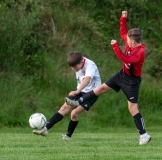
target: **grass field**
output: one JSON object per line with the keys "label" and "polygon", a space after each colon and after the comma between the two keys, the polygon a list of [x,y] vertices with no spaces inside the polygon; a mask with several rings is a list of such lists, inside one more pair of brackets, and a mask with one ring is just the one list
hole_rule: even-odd
{"label": "grass field", "polygon": [[60,130],[56,132],[54,128],[50,131],[48,137],[44,137],[32,134],[30,128],[22,129],[24,128],[2,128],[0,135],[0,159],[7,160],[34,160],[38,159],[45,160],[85,160],[83,159],[90,160],[162,160],[162,139],[161,137],[162,133],[162,129],[159,127],[152,128],[148,130],[152,137],[152,141],[146,145],[142,146],[138,146],[138,135],[134,128],[106,128],[99,130],[93,130],[83,131],[77,129],[73,136],[72,140],[62,140],[61,137],[62,131]]}

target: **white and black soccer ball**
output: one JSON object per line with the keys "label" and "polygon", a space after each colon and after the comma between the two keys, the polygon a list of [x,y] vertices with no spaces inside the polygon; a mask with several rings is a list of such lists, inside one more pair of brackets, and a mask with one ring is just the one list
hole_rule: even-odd
{"label": "white and black soccer ball", "polygon": [[35,113],[31,115],[29,119],[29,124],[32,129],[38,129],[39,130],[43,128],[43,126],[44,128],[47,122],[46,117],[41,113]]}

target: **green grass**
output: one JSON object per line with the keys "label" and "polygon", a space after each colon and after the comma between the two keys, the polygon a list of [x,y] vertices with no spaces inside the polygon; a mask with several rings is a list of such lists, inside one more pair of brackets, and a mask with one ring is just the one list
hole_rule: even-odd
{"label": "green grass", "polygon": [[43,137],[35,135],[31,133],[32,130],[28,128],[25,129],[21,128],[2,128],[0,135],[0,155],[1,159],[6,160],[34,160],[38,159],[45,160],[85,160],[129,160],[160,160],[162,156],[162,144],[161,135],[162,129],[157,126],[153,128],[149,128],[149,133],[153,137],[151,142],[146,145],[142,146],[138,146],[138,134],[134,128],[103,128],[97,131],[93,129],[88,130],[84,131],[78,128],[70,141],[65,141],[61,139],[62,129],[58,129],[54,128],[50,130],[48,137]]}

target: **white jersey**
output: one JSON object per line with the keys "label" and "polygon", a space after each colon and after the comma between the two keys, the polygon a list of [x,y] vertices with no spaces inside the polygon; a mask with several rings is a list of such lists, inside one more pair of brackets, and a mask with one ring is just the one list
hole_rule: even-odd
{"label": "white jersey", "polygon": [[77,90],[78,88],[82,82],[84,78],[88,76],[92,78],[91,79],[89,83],[82,91],[82,92],[86,92],[86,93],[91,91],[92,90],[101,85],[101,80],[99,72],[97,67],[95,63],[92,61],[84,57],[84,64],[82,68],[83,69],[80,69],[77,73],[76,71],[77,86]]}

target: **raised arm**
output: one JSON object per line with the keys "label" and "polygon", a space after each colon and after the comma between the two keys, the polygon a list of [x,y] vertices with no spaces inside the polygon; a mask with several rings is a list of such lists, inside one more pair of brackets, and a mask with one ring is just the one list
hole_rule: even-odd
{"label": "raised arm", "polygon": [[127,17],[127,11],[122,11],[122,14],[120,18],[120,35],[122,39],[126,42],[127,42],[127,36],[128,30],[126,25]]}

